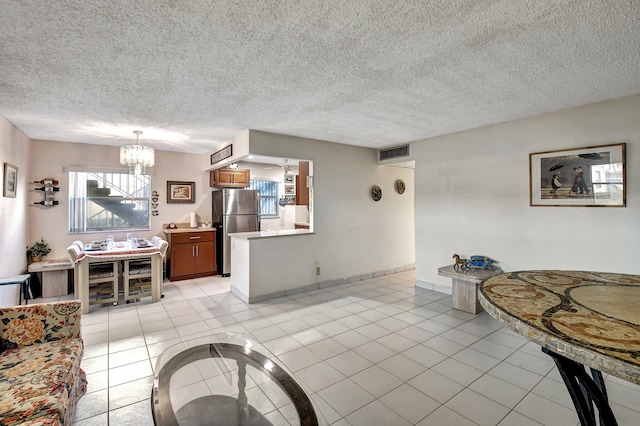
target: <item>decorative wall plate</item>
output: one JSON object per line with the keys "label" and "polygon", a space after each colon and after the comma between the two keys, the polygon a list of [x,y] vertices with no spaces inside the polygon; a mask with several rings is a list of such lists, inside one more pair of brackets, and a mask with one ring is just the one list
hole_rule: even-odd
{"label": "decorative wall plate", "polygon": [[371,195],[374,201],[378,201],[381,199],[382,195],[382,191],[380,187],[376,185],[372,187],[371,191]]}
{"label": "decorative wall plate", "polygon": [[405,191],[405,184],[403,180],[399,179],[395,181],[395,187],[396,191],[400,194],[403,194]]}

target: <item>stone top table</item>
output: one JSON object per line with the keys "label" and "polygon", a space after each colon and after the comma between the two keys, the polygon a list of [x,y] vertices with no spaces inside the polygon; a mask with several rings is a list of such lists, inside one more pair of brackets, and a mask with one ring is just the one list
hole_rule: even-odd
{"label": "stone top table", "polygon": [[[507,273],[490,278],[480,285],[479,292],[480,303],[488,313],[521,335],[542,346],[543,351],[552,357],[572,397],[582,424],[596,424],[590,398],[596,405],[601,417],[601,424],[616,424],[609,407],[601,371],[640,385],[640,276],[611,273],[572,271],[520,271]],[[588,377],[583,366],[590,366],[593,378]],[[579,396],[586,391],[587,397]]]}
{"label": "stone top table", "polygon": [[457,269],[452,265],[438,268],[438,274],[452,279],[452,307],[456,309],[475,314],[479,313],[483,310],[477,298],[478,285],[487,279],[503,272],[500,268],[491,270],[485,269]]}

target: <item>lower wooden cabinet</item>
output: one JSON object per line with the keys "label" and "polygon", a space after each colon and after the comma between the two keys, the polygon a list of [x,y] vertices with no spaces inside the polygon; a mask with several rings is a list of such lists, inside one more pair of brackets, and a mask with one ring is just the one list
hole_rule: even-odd
{"label": "lower wooden cabinet", "polygon": [[171,281],[215,275],[216,271],[215,258],[215,230],[209,231],[172,233],[170,238],[169,259],[169,280]]}

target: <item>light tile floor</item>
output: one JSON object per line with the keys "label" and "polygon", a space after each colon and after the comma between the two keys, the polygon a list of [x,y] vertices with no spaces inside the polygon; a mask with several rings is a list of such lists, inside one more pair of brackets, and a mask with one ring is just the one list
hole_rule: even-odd
{"label": "light tile floor", "polygon": [[[569,396],[552,361],[534,344],[503,327],[486,313],[474,315],[451,309],[451,296],[414,287],[414,270],[308,292],[250,305],[246,304],[229,292],[229,278],[211,277],[163,284],[165,297],[160,303],[150,303],[148,299],[130,304],[95,306],[82,318],[85,349],[82,365],[88,376],[88,390],[77,405],[74,424],[78,426],[99,425],[151,425],[150,398],[155,361],[163,350],[180,342],[228,331],[242,333],[264,345],[290,370],[294,372],[320,409],[327,423],[337,425],[577,425],[578,420]],[[640,387],[608,376],[606,382],[612,406],[620,425],[640,424]],[[283,416],[272,416],[279,422],[286,422]]]}

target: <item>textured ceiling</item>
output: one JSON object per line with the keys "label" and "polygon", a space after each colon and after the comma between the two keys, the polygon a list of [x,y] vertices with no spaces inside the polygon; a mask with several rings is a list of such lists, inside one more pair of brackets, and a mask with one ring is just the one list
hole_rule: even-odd
{"label": "textured ceiling", "polygon": [[132,129],[144,130],[140,141],[157,149],[188,152],[209,152],[247,128],[379,148],[609,99],[640,93],[640,2],[636,0],[496,0],[492,1],[412,0],[236,0],[232,1],[192,0],[90,0],[22,1],[0,0],[0,113],[33,139],[118,145],[134,139]]}

